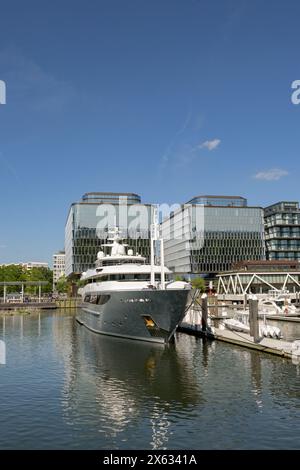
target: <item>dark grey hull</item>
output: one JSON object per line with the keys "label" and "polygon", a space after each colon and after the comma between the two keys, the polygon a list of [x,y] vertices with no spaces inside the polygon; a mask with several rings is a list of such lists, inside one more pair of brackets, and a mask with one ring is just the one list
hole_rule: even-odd
{"label": "dark grey hull", "polygon": [[95,332],[103,334],[128,338],[132,339],[163,343],[169,342],[172,338],[179,323],[183,319],[190,295],[190,290],[175,290],[168,290],[120,291],[101,292],[101,295],[105,295],[110,296],[108,301],[103,305],[95,304],[84,302],[76,318],[78,322]]}

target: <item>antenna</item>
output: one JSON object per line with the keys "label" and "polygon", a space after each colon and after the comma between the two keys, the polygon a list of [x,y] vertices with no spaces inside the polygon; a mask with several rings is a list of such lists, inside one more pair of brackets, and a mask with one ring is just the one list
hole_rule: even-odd
{"label": "antenna", "polygon": [[158,236],[158,230],[157,225],[158,227],[157,218],[158,212],[157,205],[153,205],[152,208],[152,222],[150,228],[150,244],[151,264],[151,273],[150,282],[153,287],[155,284],[154,260],[154,242],[157,240]]}

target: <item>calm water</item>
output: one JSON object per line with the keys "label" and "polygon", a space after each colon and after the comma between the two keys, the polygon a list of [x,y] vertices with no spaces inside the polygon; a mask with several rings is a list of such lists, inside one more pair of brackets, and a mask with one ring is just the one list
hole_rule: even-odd
{"label": "calm water", "polygon": [[164,449],[300,449],[300,366],[283,359],[218,342],[208,342],[182,334],[178,335],[176,345],[167,347],[95,335],[75,322],[74,312],[54,312],[22,316],[0,317],[0,339],[5,340],[7,353],[6,365],[0,365],[0,449]]}

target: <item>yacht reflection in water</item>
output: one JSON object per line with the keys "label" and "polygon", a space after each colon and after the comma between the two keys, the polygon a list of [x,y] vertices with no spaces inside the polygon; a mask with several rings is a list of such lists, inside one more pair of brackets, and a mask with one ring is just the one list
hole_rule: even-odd
{"label": "yacht reflection in water", "polygon": [[[83,433],[101,433],[101,442],[106,444],[106,448],[118,448],[121,442],[128,442],[123,446],[128,448],[128,444],[135,448],[135,435],[139,438],[141,432],[144,437],[144,448],[161,449],[166,447],[172,430],[170,416],[189,414],[194,405],[202,401],[193,367],[189,363],[189,354],[184,354],[185,342],[181,342],[179,353],[173,345],[169,346],[154,343],[134,342],[120,338],[102,337],[78,326],[73,332],[75,336],[69,364],[72,370],[65,375],[64,398],[64,416],[69,424],[75,426],[84,424]],[[185,343],[188,351],[189,344]]]}

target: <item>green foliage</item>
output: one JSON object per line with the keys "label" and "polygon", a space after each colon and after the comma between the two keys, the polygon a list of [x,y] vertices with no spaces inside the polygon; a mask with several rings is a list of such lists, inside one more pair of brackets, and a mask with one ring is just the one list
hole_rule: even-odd
{"label": "green foliage", "polygon": [[188,282],[188,281],[184,276],[176,275],[175,277],[175,281],[179,281]]}
{"label": "green foliage", "polygon": [[67,293],[68,289],[68,282],[65,276],[66,275],[62,275],[58,280],[56,284],[56,289],[58,293]]}
{"label": "green foliage", "polygon": [[[26,271],[26,280],[34,282],[39,281],[44,281],[48,282],[48,284],[44,286],[42,286],[42,292],[47,293],[48,293],[52,292],[53,274],[53,273],[50,269],[43,267],[39,268],[33,268],[30,270]],[[38,291],[38,287],[34,286],[30,286],[26,287],[26,292],[33,294],[36,294]]]}
{"label": "green foliage", "polygon": [[81,281],[79,278],[78,281],[77,280],[76,285],[78,288],[81,287],[85,286],[86,282],[87,281]]}
{"label": "green foliage", "polygon": [[67,279],[65,275],[62,275],[58,280],[56,284],[56,289],[58,293],[63,294],[68,294],[68,295],[70,298],[73,294],[73,290],[75,289],[76,285],[81,284],[79,283],[83,281],[77,281],[77,283],[73,280],[68,278]]}
{"label": "green foliage", "polygon": [[[12,265],[8,266],[0,266],[0,282],[9,282],[32,281],[45,281],[49,283],[42,287],[42,293],[48,293],[52,291],[53,273],[50,269],[44,267],[38,268],[33,268],[29,270],[26,270],[25,267],[18,265]],[[38,294],[38,287],[32,286],[27,286],[25,289],[25,293],[32,294]],[[16,292],[21,292],[21,286],[11,286],[7,288],[7,293]],[[1,295],[3,295],[3,287],[1,287],[0,290]]]}
{"label": "green foliage", "polygon": [[205,282],[203,278],[199,277],[198,278],[194,278],[192,281],[192,285],[193,289],[197,289],[201,292],[205,292]]}

